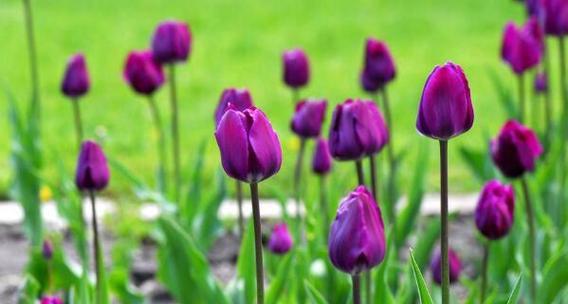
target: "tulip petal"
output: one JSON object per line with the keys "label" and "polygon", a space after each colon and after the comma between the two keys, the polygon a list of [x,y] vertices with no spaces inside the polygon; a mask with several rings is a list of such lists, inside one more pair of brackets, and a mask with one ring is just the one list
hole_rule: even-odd
{"label": "tulip petal", "polygon": [[249,152],[246,128],[244,121],[246,118],[243,113],[233,110],[228,110],[222,118],[215,133],[215,137],[220,150],[221,158],[223,167],[228,175],[238,180],[247,182],[248,178],[247,174],[249,165]]}
{"label": "tulip petal", "polygon": [[251,152],[256,160],[257,169],[256,176],[253,176],[252,180],[258,182],[267,178],[279,171],[282,161],[282,151],[279,139],[277,134],[272,127],[270,123],[262,111],[256,109],[252,110],[247,110],[252,116],[252,124],[249,131],[248,138],[252,150]]}

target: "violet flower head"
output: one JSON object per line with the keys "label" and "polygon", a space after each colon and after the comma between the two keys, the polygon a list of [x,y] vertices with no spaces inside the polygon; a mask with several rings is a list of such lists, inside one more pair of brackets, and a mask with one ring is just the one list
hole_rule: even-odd
{"label": "violet flower head", "polygon": [[84,55],[79,53],[72,56],[68,61],[61,86],[61,90],[63,94],[71,98],[76,98],[80,97],[84,95],[89,91],[90,85],[90,80]]}
{"label": "violet flower head", "polygon": [[517,27],[514,23],[510,22],[505,26],[501,51],[501,56],[504,61],[508,63],[515,74],[520,75],[539,64],[542,56],[542,43],[539,39],[539,27],[538,22],[533,23],[529,22],[526,27],[522,28]]}
{"label": "violet flower head", "polygon": [[331,262],[338,269],[346,273],[354,275],[370,269],[374,267],[383,261],[385,255],[386,247],[384,229],[384,225],[379,207],[365,186],[359,186],[345,198],[341,202],[335,219],[331,226],[328,249]]}
{"label": "violet flower head", "polygon": [[133,51],[128,54],[123,73],[124,78],[134,91],[140,94],[147,95],[151,95],[164,84],[164,76],[162,67],[154,60],[150,51]]}
{"label": "violet flower head", "polygon": [[40,304],[62,304],[64,303],[62,299],[60,297],[56,296],[43,296],[40,301]]}
{"label": "violet flower head", "polygon": [[541,20],[545,17],[544,15],[545,11],[544,6],[544,2],[547,0],[524,0],[525,4],[527,13],[527,15],[531,17],[535,17]]}
{"label": "violet flower head", "polygon": [[556,36],[563,36],[568,34],[568,1],[564,0],[544,0],[544,9],[545,31],[547,35]]}
{"label": "violet flower head", "polygon": [[237,111],[243,111],[253,106],[253,101],[251,95],[247,89],[241,89],[229,88],[224,90],[220,99],[217,107],[215,113],[215,121],[216,125],[218,125],[223,115],[231,104]]}
{"label": "violet flower head", "polygon": [[545,73],[540,72],[535,75],[534,84],[534,88],[535,92],[539,94],[544,93],[548,91],[548,83],[547,78]]}
{"label": "violet flower head", "polygon": [[46,240],[43,241],[42,246],[42,255],[45,260],[50,260],[53,256],[53,245],[51,241],[46,239]]}
{"label": "violet flower head", "polygon": [[292,248],[293,242],[292,237],[285,223],[281,223],[279,224],[275,224],[268,244],[268,247],[271,252],[275,254],[284,254],[288,252]]}
{"label": "violet flower head", "polygon": [[364,57],[364,64],[361,76],[361,82],[363,89],[369,92],[374,92],[383,87],[395,78],[396,74],[396,69],[394,61],[386,44],[373,38],[367,39]]}
{"label": "violet flower head", "polygon": [[87,140],[82,143],[80,154],[78,158],[75,181],[76,185],[79,190],[96,191],[103,190],[108,184],[110,178],[110,174],[106,158],[103,151],[97,143],[93,141]]}
{"label": "violet flower head", "polygon": [[324,120],[327,107],[327,101],[324,99],[315,99],[311,100],[301,100],[296,106],[295,112],[291,122],[291,128],[293,132],[302,138],[314,138],[319,136],[321,131],[322,125]]}
{"label": "violet flower head", "polygon": [[323,138],[319,137],[317,141],[315,150],[312,162],[312,169],[315,174],[319,175],[323,175],[327,174],[331,171],[332,165],[332,159],[327,141]]}
{"label": "violet flower head", "polygon": [[496,138],[491,141],[490,146],[490,150],[493,161],[503,174],[510,178],[514,178],[521,177],[524,173],[534,171],[536,162],[543,152],[543,149],[534,131],[514,120],[508,120],[505,124]]}
{"label": "violet flower head", "polygon": [[280,169],[282,161],[282,151],[280,142],[277,134],[272,127],[268,119],[262,111],[254,107],[241,111],[235,109],[230,107],[225,113],[218,125],[215,133],[215,137],[219,148],[222,164],[225,171],[229,176],[238,180],[249,183],[257,183],[268,178],[277,173]]}
{"label": "violet flower head", "polygon": [[[449,248],[448,250],[449,264],[449,278],[450,284],[458,281],[461,270],[461,262],[458,255],[453,249]],[[442,275],[441,250],[439,247],[435,252],[432,258],[430,265],[430,269],[434,282],[441,286],[442,282]]]}
{"label": "violet flower head", "polygon": [[297,89],[302,87],[308,84],[310,76],[310,72],[309,61],[307,56],[303,50],[299,49],[293,49],[287,51],[283,53],[282,57],[283,65],[283,79],[286,85],[292,88]]}
{"label": "violet flower head", "polygon": [[504,237],[509,231],[513,224],[514,216],[515,198],[514,189],[509,185],[502,184],[497,180],[490,180],[484,187],[475,210],[475,222],[478,229],[483,235],[489,239],[494,240]]}
{"label": "violet flower head", "polygon": [[169,64],[186,61],[191,50],[191,45],[192,41],[189,27],[187,23],[171,20],[160,23],[156,29],[152,41],[152,53],[155,60],[162,64]]}
{"label": "violet flower head", "polygon": [[424,87],[420,103],[416,125],[417,130],[423,135],[434,139],[443,140],[448,140],[468,131],[473,126],[474,112],[468,82],[462,68],[458,65],[451,62],[448,62],[442,66],[436,66],[427,79]]}

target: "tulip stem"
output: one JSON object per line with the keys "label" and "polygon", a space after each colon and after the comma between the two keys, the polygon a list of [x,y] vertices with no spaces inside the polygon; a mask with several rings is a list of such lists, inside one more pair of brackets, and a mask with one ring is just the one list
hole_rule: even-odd
{"label": "tulip stem", "polygon": [[81,114],[80,110],[79,99],[76,98],[71,101],[73,109],[74,118],[76,135],[77,139],[78,150],[80,151],[83,138],[83,132]]}
{"label": "tulip stem", "polygon": [[532,303],[536,303],[536,249],[535,245],[536,239],[535,233],[534,218],[532,206],[530,199],[529,189],[525,176],[521,180],[524,197],[526,211],[526,215],[527,221],[529,228],[529,235],[530,257],[530,262],[531,280],[530,287]]}
{"label": "tulip stem", "polygon": [[300,96],[299,89],[292,89],[292,101],[294,106],[296,106],[299,100]]}
{"label": "tulip stem", "polygon": [[156,132],[158,133],[157,150],[158,155],[159,159],[158,176],[158,188],[161,193],[165,193],[166,191],[165,177],[166,171],[166,149],[165,136],[162,122],[160,113],[152,94],[148,98],[151,113],[155,127]]}
{"label": "tulip stem", "polygon": [[236,180],[236,195],[238,207],[238,218],[239,224],[238,222],[239,230],[239,238],[243,239],[244,233],[244,222],[243,218],[242,199],[243,201],[242,192],[242,182],[238,180]]}
{"label": "tulip stem", "polygon": [[326,242],[329,238],[330,218],[329,214],[329,210],[326,193],[326,176],[322,174],[319,179],[320,183],[320,202],[322,210],[324,214],[323,221],[324,219],[324,231],[326,239]]}
{"label": "tulip stem", "polygon": [[99,234],[97,220],[96,209],[95,204],[96,202],[95,197],[95,193],[92,189],[89,193],[91,203],[92,215],[93,242],[94,259],[96,278],[96,299],[95,303],[103,303],[102,299],[103,295],[101,278],[102,274],[102,269],[103,265],[100,265],[101,260],[102,261],[99,238]]}
{"label": "tulip stem", "polygon": [[483,249],[482,270],[481,277],[480,300],[480,304],[483,304],[485,299],[487,283],[487,275],[488,265],[490,250],[490,241],[488,241],[484,244]]}
{"label": "tulip stem", "polygon": [[175,68],[175,64],[169,64],[168,68],[169,70],[170,91],[171,113],[171,131],[173,147],[174,179],[174,194],[175,202],[179,204],[180,202],[180,187],[181,183],[180,172],[180,165],[179,142],[178,112],[177,96],[176,91]]}
{"label": "tulip stem", "polygon": [[254,232],[255,240],[255,251],[256,271],[257,299],[257,303],[261,304],[264,303],[264,296],[263,273],[262,241],[261,223],[259,207],[258,184],[256,183],[250,183],[251,198],[253,215]]}
{"label": "tulip stem", "polygon": [[358,274],[352,276],[353,294],[353,304],[359,304],[361,303],[360,290],[360,278]]}
{"label": "tulip stem", "polygon": [[[371,303],[372,296],[371,293],[372,293],[371,288],[371,271],[369,270],[365,272],[365,292],[367,299],[367,303]],[[363,169],[363,165],[361,160],[357,160],[356,163],[356,168],[358,180],[359,185],[361,185],[365,186],[364,174]],[[376,189],[375,185],[372,180],[373,185],[372,188],[373,196],[376,200],[375,196],[376,194]],[[373,175],[374,161],[373,159],[371,165],[371,175]],[[359,280],[359,277],[357,277],[357,280]],[[372,159],[372,155],[371,158]]]}
{"label": "tulip stem", "polygon": [[[376,160],[375,155],[370,155],[369,158],[369,165],[371,180],[371,188],[373,196],[377,204],[377,206],[379,201],[378,194],[377,183]],[[391,216],[391,214],[388,215]]]}
{"label": "tulip stem", "polygon": [[363,166],[361,160],[356,160],[356,168],[358,181],[358,185],[365,185],[363,169]]}
{"label": "tulip stem", "polygon": [[[386,122],[389,130],[389,141],[387,145],[387,154],[389,165],[389,175],[387,191],[388,201],[392,204],[393,214],[396,214],[396,202],[394,185],[395,179],[395,173],[396,167],[394,151],[394,137],[392,120],[389,101],[387,91],[385,86],[381,91],[382,95],[384,109]],[[393,229],[396,229],[396,217],[394,217],[390,220],[392,220]]]}
{"label": "tulip stem", "polygon": [[440,180],[441,202],[441,234],[442,280],[442,304],[449,304],[449,269],[448,246],[448,178],[447,149],[448,142],[445,140],[440,140],[440,172],[441,176]]}
{"label": "tulip stem", "polygon": [[303,159],[305,152],[306,141],[304,138],[300,138],[300,145],[295,166],[294,177],[294,190],[296,206],[296,226],[297,237],[296,235],[297,240],[303,242],[303,224],[301,214],[301,183]]}
{"label": "tulip stem", "polygon": [[[566,180],[566,172],[565,168],[566,160],[566,144],[568,129],[568,97],[566,89],[566,67],[565,52],[564,39],[562,35],[558,39],[559,44],[560,67],[560,78],[561,82],[560,86],[562,101],[562,108],[560,132],[560,146],[561,150],[560,157],[560,186],[559,184],[560,190],[564,188]],[[561,203],[564,203],[564,197],[561,198]]]}
{"label": "tulip stem", "polygon": [[23,0],[24,12],[25,24],[28,43],[28,51],[29,55],[30,67],[32,90],[32,102],[31,106],[30,113],[34,113],[38,116],[33,119],[38,119],[38,126],[39,124],[39,120],[41,117],[41,113],[39,95],[39,76],[37,64],[37,55],[35,39],[32,10],[30,0]]}
{"label": "tulip stem", "polygon": [[551,143],[552,119],[552,110],[551,93],[550,95],[551,89],[551,83],[549,75],[550,73],[550,57],[548,52],[548,48],[547,43],[545,38],[543,44],[544,48],[543,49],[543,59],[544,57],[543,71],[546,81],[546,89],[544,93],[545,97],[545,104],[544,102],[545,110],[545,120],[546,124],[545,133],[545,151],[548,151]]}
{"label": "tulip stem", "polygon": [[518,75],[519,105],[519,121],[522,123],[526,122],[525,121],[525,104],[524,83],[524,74],[520,74]]}

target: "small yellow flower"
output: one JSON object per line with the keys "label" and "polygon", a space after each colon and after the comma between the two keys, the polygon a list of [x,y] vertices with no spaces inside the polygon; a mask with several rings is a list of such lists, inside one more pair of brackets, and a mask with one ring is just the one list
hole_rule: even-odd
{"label": "small yellow flower", "polygon": [[52,190],[47,186],[43,185],[40,189],[39,197],[41,202],[46,202],[51,200],[53,196]]}
{"label": "small yellow flower", "polygon": [[297,152],[299,150],[300,142],[298,137],[294,136],[288,140],[288,144],[287,145],[289,149],[293,152]]}

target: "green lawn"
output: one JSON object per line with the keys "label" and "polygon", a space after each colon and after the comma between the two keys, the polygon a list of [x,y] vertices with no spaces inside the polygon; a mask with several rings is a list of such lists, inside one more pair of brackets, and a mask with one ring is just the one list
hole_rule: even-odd
{"label": "green lawn", "polygon": [[[282,173],[271,182],[289,185],[295,156],[291,151],[292,136],[288,128],[291,111],[291,94],[281,83],[280,55],[284,49],[299,46],[306,50],[311,59],[312,77],[309,87],[302,91],[302,96],[326,97],[332,105],[351,97],[364,96],[357,82],[365,37],[375,36],[388,42],[397,63],[398,79],[389,87],[394,115],[394,137],[396,149],[417,149],[417,143],[427,141],[415,132],[416,111],[424,81],[434,65],[450,60],[462,65],[469,79],[476,113],[474,128],[467,134],[451,142],[451,191],[474,190],[477,186],[456,152],[459,145],[484,146],[482,133],[494,134],[505,119],[487,75],[488,68],[492,68],[513,85],[508,68],[500,62],[499,53],[502,27],[508,19],[522,20],[525,12],[514,1],[444,0],[347,0],[321,1],[293,0],[264,1],[242,0],[183,1],[179,0],[108,0],[86,1],[69,0],[34,1],[44,122],[42,130],[47,151],[45,172],[52,177],[58,159],[63,159],[70,171],[75,167],[75,141],[70,103],[58,91],[65,61],[75,51],[85,52],[92,80],[92,90],[82,102],[86,135],[106,134],[105,149],[110,156],[121,161],[151,183],[155,157],[150,118],[145,100],[133,94],[122,78],[123,61],[128,51],[147,47],[155,25],[165,18],[188,20],[193,34],[193,50],[189,63],[178,68],[183,159],[187,166],[194,160],[199,143],[207,139],[207,167],[210,172],[220,164],[213,136],[213,112],[222,89],[229,86],[244,86],[250,89],[257,105],[265,111],[279,132],[285,151]],[[20,0],[5,0],[0,3],[0,83],[8,85],[23,106],[29,94],[28,65]],[[0,110],[0,193],[6,193],[10,178],[9,155],[10,138],[6,102],[1,102]],[[437,184],[437,157],[431,157],[428,166],[430,184]],[[115,174],[111,187],[115,193],[127,189],[126,181]],[[157,96],[164,116],[168,109],[167,91],[164,87]],[[408,163],[403,172],[403,181],[407,181],[414,166]],[[429,147],[435,153],[436,143],[430,142]],[[339,170],[352,170],[345,163]]]}

